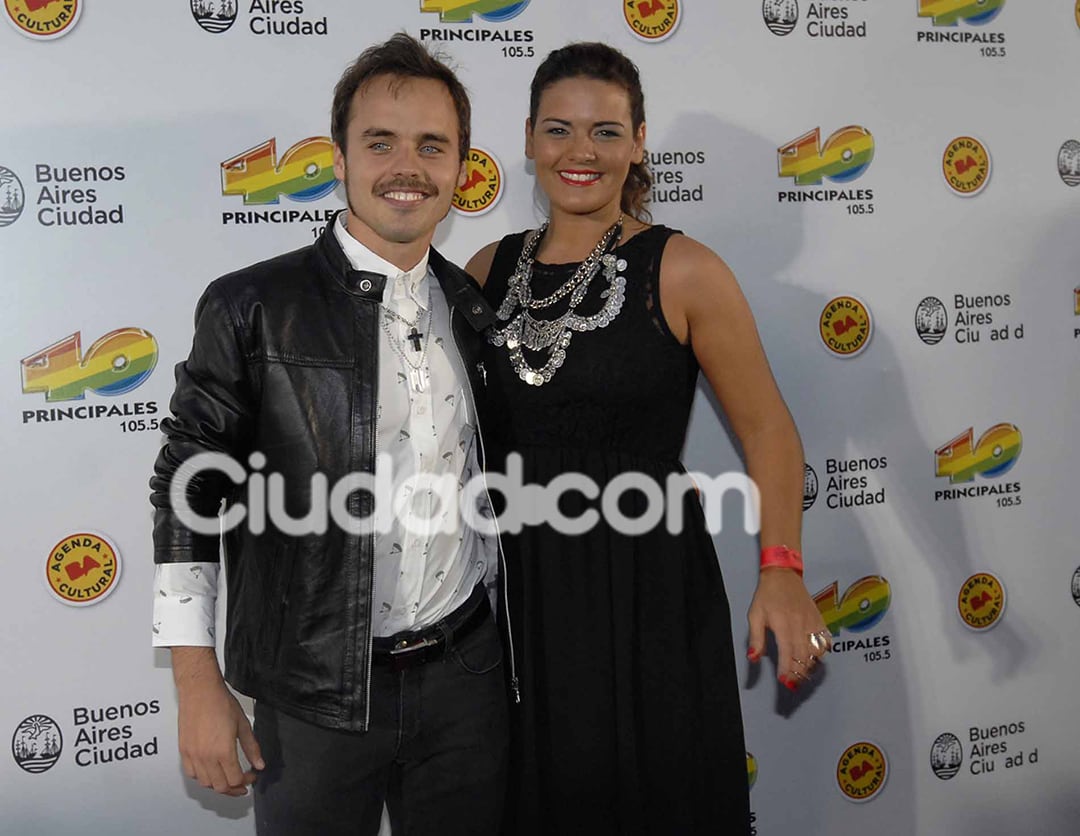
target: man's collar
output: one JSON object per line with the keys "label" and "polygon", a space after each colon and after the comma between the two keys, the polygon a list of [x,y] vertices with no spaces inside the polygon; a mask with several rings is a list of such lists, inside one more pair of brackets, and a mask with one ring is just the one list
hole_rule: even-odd
{"label": "man's collar", "polygon": [[[428,261],[431,271],[439,282],[449,305],[457,309],[475,330],[480,331],[496,322],[495,312],[483,296],[476,282],[459,267],[446,260],[436,249],[429,248]],[[330,220],[327,227],[314,246],[316,257],[322,259],[329,274],[336,281],[350,294],[377,302],[381,300],[386,279],[381,275],[353,269],[333,229],[333,224],[337,223],[337,216],[345,210],[340,210]]]}
{"label": "man's collar", "polygon": [[342,210],[333,221],[333,232],[351,267],[355,270],[384,275],[388,277],[393,292],[394,285],[401,285],[400,289],[405,291],[416,299],[418,304],[424,304],[420,289],[428,271],[428,250],[416,264],[408,270],[402,270],[378,255],[354,237],[347,229],[345,220],[348,214]]}

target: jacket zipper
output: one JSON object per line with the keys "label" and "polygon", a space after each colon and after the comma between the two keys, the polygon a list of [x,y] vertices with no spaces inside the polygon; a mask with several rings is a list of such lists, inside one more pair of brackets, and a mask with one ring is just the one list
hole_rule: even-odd
{"label": "jacket zipper", "polygon": [[[511,685],[515,703],[521,703],[519,682],[516,672],[515,654],[508,600],[507,571],[497,519],[493,516],[502,589],[502,595],[510,657],[511,675]],[[486,467],[488,461],[484,444],[479,413],[477,409],[468,366],[466,365],[459,346],[453,325],[455,308],[450,306],[450,334],[460,363],[464,371],[473,413],[475,418],[477,438],[483,463],[482,469]],[[488,491],[485,477],[484,492],[490,508],[492,506],[490,495]],[[482,373],[486,384],[486,369]]]}
{"label": "jacket zipper", "polygon": [[[367,651],[365,669],[365,717],[363,727],[366,732],[370,726],[371,686],[373,659],[374,613],[374,589],[376,534],[375,526],[372,524],[369,536],[370,544],[367,634]],[[374,434],[372,440],[372,451],[377,450],[379,441],[379,342],[378,329],[383,310],[377,304],[375,313],[376,319],[376,331],[374,345],[375,394],[374,399]],[[380,500],[373,495],[372,514],[374,523],[374,505]],[[375,456],[373,451],[372,475],[374,476]]]}

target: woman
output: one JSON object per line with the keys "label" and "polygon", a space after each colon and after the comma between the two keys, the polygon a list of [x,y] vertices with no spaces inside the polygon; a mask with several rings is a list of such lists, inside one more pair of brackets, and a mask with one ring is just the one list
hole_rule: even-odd
{"label": "woman", "polygon": [[[643,206],[652,180],[644,163],[644,101],[637,70],[625,56],[604,44],[582,43],[554,51],[540,66],[532,82],[525,150],[551,208],[549,222],[539,231],[509,236],[477,253],[467,266],[499,313],[484,363],[491,380],[485,421],[489,468],[499,468],[509,452],[521,455],[525,483],[547,484],[562,474],[582,473],[602,488],[622,473],[644,473],[662,487],[670,474],[684,473],[679,461],[699,369],[704,372],[742,445],[749,474],[761,490],[763,569],[749,614],[751,662],[764,652],[766,627],[775,633],[780,681],[794,690],[829,646],[823,621],[802,583],[799,544],[804,459],[796,430],[771,375],[746,303],[728,267],[705,246],[673,230],[649,224]],[[682,834],[750,832],[745,755],[728,606],[713,544],[693,491],[678,496],[686,523],[673,532],[662,523],[631,534],[609,514],[582,533],[567,534],[564,524],[531,525],[504,535],[506,607],[515,674],[508,834]],[[579,491],[565,493],[559,507],[565,518],[575,519],[601,502]],[[628,492],[619,507],[629,519],[647,508],[643,493]]]}

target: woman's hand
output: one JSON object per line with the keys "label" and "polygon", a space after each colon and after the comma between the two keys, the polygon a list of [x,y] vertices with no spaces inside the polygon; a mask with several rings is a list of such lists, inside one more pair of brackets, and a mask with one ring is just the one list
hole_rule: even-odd
{"label": "woman's hand", "polygon": [[831,641],[820,612],[810,596],[800,576],[793,569],[779,568],[766,568],[761,570],[758,585],[748,615],[750,630],[748,656],[751,662],[758,662],[764,652],[767,628],[773,632],[778,652],[777,675],[780,682],[793,691],[808,678],[817,662],[831,648]]}

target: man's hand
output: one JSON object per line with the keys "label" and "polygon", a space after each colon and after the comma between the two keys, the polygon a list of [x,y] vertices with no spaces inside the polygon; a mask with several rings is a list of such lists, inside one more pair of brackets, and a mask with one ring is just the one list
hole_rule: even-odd
{"label": "man's hand", "polygon": [[[213,648],[199,647],[173,647],[172,662],[179,703],[179,747],[184,773],[204,786],[224,795],[237,796],[246,795],[248,786],[256,781],[256,772],[265,766],[250,724],[241,707],[222,679]],[[254,770],[244,771],[241,767],[237,752],[237,741]]]}

